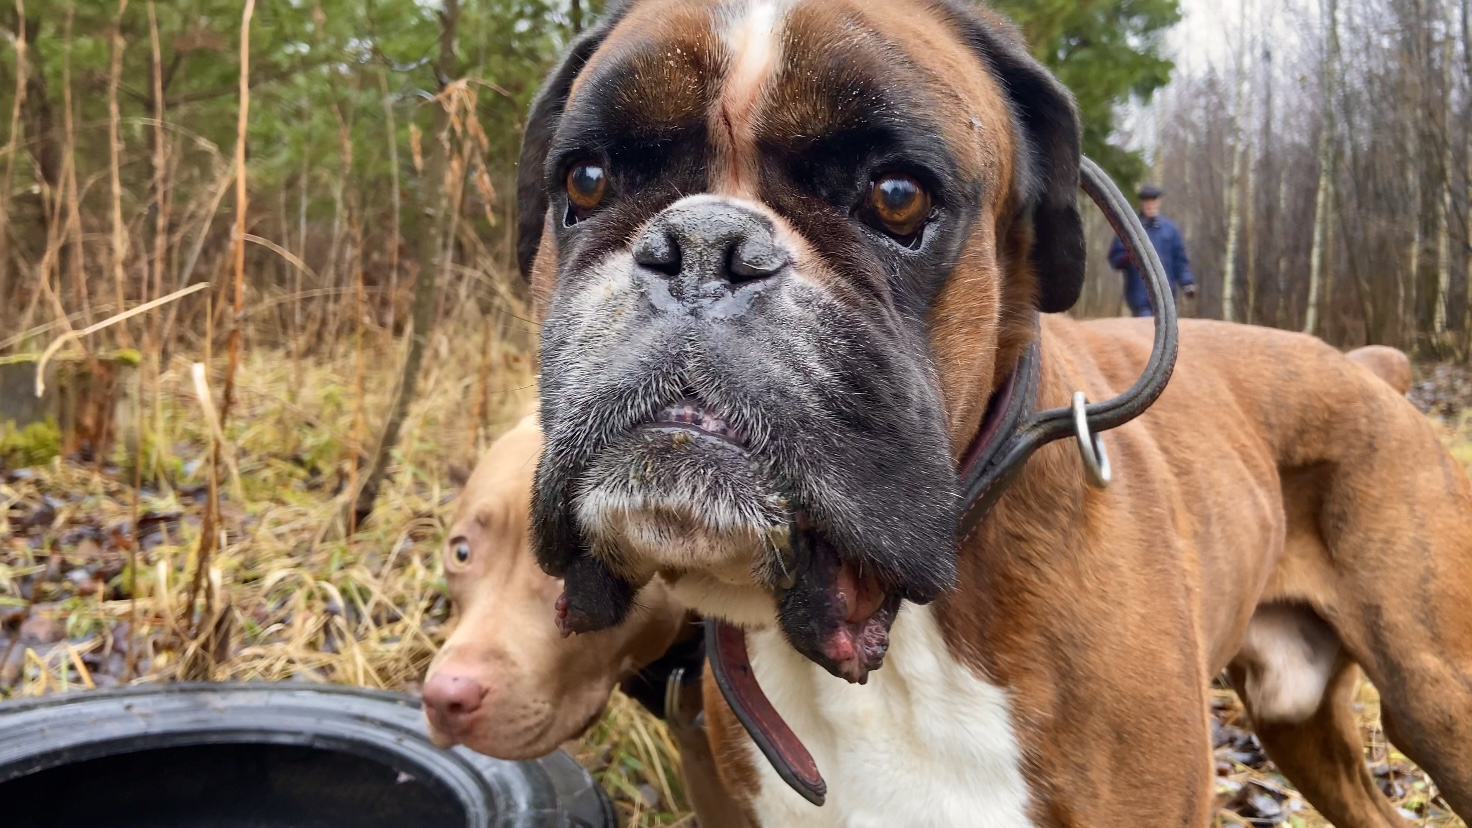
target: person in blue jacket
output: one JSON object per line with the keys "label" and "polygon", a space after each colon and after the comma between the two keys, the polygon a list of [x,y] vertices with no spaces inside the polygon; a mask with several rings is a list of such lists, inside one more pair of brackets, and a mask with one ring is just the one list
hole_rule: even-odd
{"label": "person in blue jacket", "polygon": [[[1189,298],[1195,298],[1196,289],[1182,235],[1174,223],[1159,214],[1159,201],[1163,193],[1160,188],[1147,184],[1138,192],[1141,221],[1163,265],[1174,299],[1177,291],[1181,291]],[[1146,287],[1139,272],[1132,263],[1121,240],[1116,237],[1109,248],[1108,260],[1112,267],[1123,272],[1124,299],[1134,317],[1151,317],[1151,310]]]}

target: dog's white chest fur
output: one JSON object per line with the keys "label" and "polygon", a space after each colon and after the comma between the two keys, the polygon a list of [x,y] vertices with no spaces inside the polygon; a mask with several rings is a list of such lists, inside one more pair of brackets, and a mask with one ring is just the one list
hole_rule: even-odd
{"label": "dog's white chest fur", "polygon": [[825,806],[809,805],[778,777],[753,743],[746,743],[762,781],[754,805],[763,828],[794,826],[838,826],[860,828],[887,826],[973,826],[977,828],[1020,828],[1031,825],[1027,815],[1028,792],[1021,771],[1021,759],[1005,691],[984,681],[949,655],[930,607],[906,605],[893,625],[886,663],[861,687],[832,676],[794,651],[774,628],[748,634],[754,672],[771,701],[812,754],[829,787]]}

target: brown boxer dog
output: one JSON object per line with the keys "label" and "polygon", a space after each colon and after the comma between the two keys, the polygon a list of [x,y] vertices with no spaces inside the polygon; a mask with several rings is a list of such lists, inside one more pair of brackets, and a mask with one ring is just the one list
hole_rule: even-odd
{"label": "brown boxer dog", "polygon": [[552,74],[533,106],[521,159],[519,253],[541,316],[543,447],[532,506],[535,553],[545,569],[566,579],[557,619],[566,634],[615,626],[656,574],[692,607],[743,627],[756,679],[827,778],[827,803],[817,807],[786,786],[706,686],[722,775],[760,825],[1206,826],[1214,804],[1207,683],[1229,667],[1270,755],[1319,810],[1341,827],[1399,824],[1365,767],[1350,699],[1358,665],[1381,690],[1387,731],[1463,816],[1472,815],[1472,492],[1427,420],[1384,382],[1312,336],[1205,321],[1182,322],[1174,379],[1149,412],[1105,435],[1115,482],[1091,488],[1077,446],[1057,441],[1033,455],[977,530],[959,538],[958,463],[989,434],[1025,354],[1041,353],[1035,407],[1067,406],[1075,390],[1097,402],[1123,392],[1140,373],[1152,348],[1150,321],[1066,319],[1083,281],[1079,122],[1071,97],[1028,53],[1011,25],[960,0],[639,0],[614,4]]}
{"label": "brown boxer dog", "polygon": [[[686,791],[704,828],[742,828],[741,814],[719,780],[702,720],[700,686],[702,659],[698,624],[657,580],[639,592],[640,609],[618,628],[565,641],[557,634],[552,605],[563,585],[540,570],[529,548],[528,511],[534,469],[543,442],[534,411],[493,443],[463,485],[444,545],[444,568],[454,611],[454,627],[429,668],[421,696],[431,737],[442,748],[458,743],[481,753],[503,759],[538,758],[579,737],[601,716],[614,687],[618,685],[666,723],[679,748]],[[685,670],[673,710],[667,707],[669,675],[676,668]]]}
{"label": "brown boxer dog", "polygon": [[1405,353],[1396,348],[1380,345],[1369,345],[1349,351],[1346,355],[1349,359],[1367,368],[1389,384],[1400,394],[1407,394],[1412,384],[1412,367],[1409,359]]}

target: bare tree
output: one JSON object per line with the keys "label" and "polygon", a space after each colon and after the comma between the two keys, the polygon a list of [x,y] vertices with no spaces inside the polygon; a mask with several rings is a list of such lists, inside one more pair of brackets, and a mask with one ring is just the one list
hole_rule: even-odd
{"label": "bare tree", "polygon": [[1453,39],[1451,32],[1451,3],[1446,2],[1442,17],[1445,27],[1442,38],[1441,77],[1442,84],[1441,133],[1439,140],[1442,150],[1439,172],[1441,181],[1440,196],[1437,206],[1437,281],[1433,314],[1433,331],[1439,344],[1447,331],[1447,306],[1449,301],[1451,262],[1449,225],[1452,202],[1452,173],[1453,165],[1450,127],[1452,103],[1452,79]]}
{"label": "bare tree", "polygon": [[1324,116],[1320,131],[1318,156],[1319,174],[1314,216],[1312,251],[1310,255],[1309,289],[1303,331],[1314,334],[1317,328],[1325,251],[1325,239],[1330,220],[1329,213],[1333,200],[1334,172],[1334,94],[1338,70],[1337,63],[1339,45],[1337,0],[1324,0],[1324,15],[1328,44],[1323,57],[1322,80]]}
{"label": "bare tree", "polygon": [[1223,258],[1222,317],[1231,322],[1235,316],[1234,310],[1237,251],[1242,210],[1239,205],[1240,187],[1244,160],[1250,140],[1245,126],[1245,108],[1249,92],[1248,47],[1248,22],[1251,18],[1251,0],[1241,0],[1241,26],[1236,57],[1236,91],[1232,117],[1233,145],[1231,174],[1226,192],[1225,207],[1228,225],[1225,249]]}

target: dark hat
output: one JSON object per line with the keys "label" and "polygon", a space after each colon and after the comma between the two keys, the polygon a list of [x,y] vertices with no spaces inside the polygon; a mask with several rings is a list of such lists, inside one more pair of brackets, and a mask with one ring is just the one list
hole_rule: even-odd
{"label": "dark hat", "polygon": [[1159,187],[1152,184],[1146,184],[1140,188],[1138,195],[1139,199],[1144,200],[1158,199],[1163,195],[1163,191]]}

